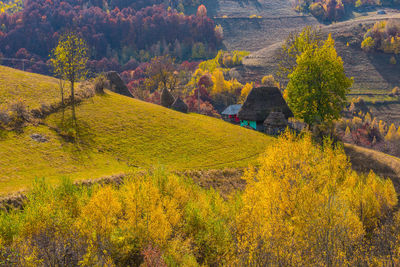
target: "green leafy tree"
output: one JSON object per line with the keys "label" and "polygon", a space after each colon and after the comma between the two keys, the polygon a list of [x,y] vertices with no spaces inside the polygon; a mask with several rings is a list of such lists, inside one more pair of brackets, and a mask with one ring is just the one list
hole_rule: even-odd
{"label": "green leafy tree", "polygon": [[297,65],[296,59],[304,52],[310,48],[322,43],[322,34],[320,30],[307,25],[301,32],[294,32],[290,33],[279,51],[278,58],[279,61],[278,66],[277,78],[286,79],[289,74],[293,72]]}
{"label": "green leafy tree", "polygon": [[192,48],[192,58],[195,59],[203,59],[207,57],[207,54],[205,45],[203,43],[199,42],[200,43],[195,43]]}
{"label": "green leafy tree", "polygon": [[346,102],[346,94],[351,86],[353,81],[346,77],[344,70],[342,59],[338,56],[334,46],[334,41],[330,34],[326,41],[321,45],[315,44],[311,46],[297,58],[297,66],[293,72],[289,75],[289,82],[285,94],[289,106],[296,117],[302,119],[310,125],[326,122],[330,122],[338,118]]}
{"label": "green leafy tree", "polygon": [[[57,47],[52,51],[51,58],[50,60],[53,67],[54,73],[57,76],[61,79],[69,81],[71,85],[71,96],[72,104],[76,103],[75,102],[75,94],[74,89],[75,83],[83,79],[87,76],[88,72],[86,66],[88,59],[88,50],[86,42],[75,33],[66,33],[60,37]],[[62,102],[63,100],[63,89],[62,91]]]}

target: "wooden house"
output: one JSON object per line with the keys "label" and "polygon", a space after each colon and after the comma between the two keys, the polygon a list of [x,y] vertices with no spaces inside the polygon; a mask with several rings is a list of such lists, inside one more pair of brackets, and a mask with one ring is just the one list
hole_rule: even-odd
{"label": "wooden house", "polygon": [[238,113],[242,105],[238,104],[234,105],[231,105],[226,108],[221,114],[222,114],[222,118],[226,121],[233,123],[239,123],[240,121],[238,115]]}
{"label": "wooden house", "polygon": [[244,127],[249,127],[259,131],[264,131],[264,121],[267,119],[271,112],[281,112],[284,116],[286,120],[290,117],[293,117],[293,113],[289,108],[282,95],[279,89],[275,87],[256,87],[251,90],[245,101],[238,114],[240,121],[240,125]]}

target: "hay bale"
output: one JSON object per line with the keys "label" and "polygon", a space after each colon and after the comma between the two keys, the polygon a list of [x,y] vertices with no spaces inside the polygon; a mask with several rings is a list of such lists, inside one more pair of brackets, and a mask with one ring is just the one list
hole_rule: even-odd
{"label": "hay bale", "polygon": [[164,88],[161,95],[161,105],[165,107],[170,108],[173,104],[175,101],[175,99],[168,89]]}
{"label": "hay bale", "polygon": [[180,112],[187,113],[188,111],[188,107],[184,101],[179,97],[177,97],[177,98],[173,104],[172,104],[171,108],[175,110]]}
{"label": "hay bale", "polygon": [[271,112],[281,112],[284,116],[286,120],[290,117],[293,117],[293,113],[289,108],[282,95],[279,89],[275,87],[256,87],[251,90],[238,114],[239,118],[242,120],[255,121],[260,122],[264,122]]}
{"label": "hay bale", "polygon": [[104,74],[104,77],[108,80],[109,86],[108,84],[108,89],[116,93],[127,96],[132,97],[133,97],[129,90],[118,73],[114,71],[109,71]]}

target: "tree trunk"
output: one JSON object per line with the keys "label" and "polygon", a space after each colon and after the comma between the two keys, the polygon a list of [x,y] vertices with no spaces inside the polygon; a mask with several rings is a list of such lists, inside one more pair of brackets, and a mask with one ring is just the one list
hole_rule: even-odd
{"label": "tree trunk", "polygon": [[72,105],[75,105],[74,90],[74,81],[71,81],[71,97]]}

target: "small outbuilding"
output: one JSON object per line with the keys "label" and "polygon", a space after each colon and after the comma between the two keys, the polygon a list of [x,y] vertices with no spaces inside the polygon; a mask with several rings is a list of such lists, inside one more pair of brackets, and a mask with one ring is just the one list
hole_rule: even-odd
{"label": "small outbuilding", "polygon": [[264,122],[263,124],[265,133],[271,135],[278,135],[284,132],[286,129],[288,125],[288,121],[285,117],[285,115],[281,112],[271,112]]}
{"label": "small outbuilding", "polygon": [[184,101],[179,97],[177,97],[173,104],[172,103],[171,109],[181,112],[186,113],[188,112],[188,107]]}
{"label": "small outbuilding", "polygon": [[251,90],[245,101],[238,114],[240,121],[241,126],[245,127],[249,127],[259,131],[264,131],[264,121],[267,119],[271,112],[281,112],[284,116],[286,121],[291,117],[293,117],[293,114],[283,97],[279,89],[275,87],[256,87]]}
{"label": "small outbuilding", "polygon": [[239,123],[240,121],[238,115],[240,108],[241,110],[242,105],[240,104],[234,104],[236,105],[231,105],[226,108],[221,114],[222,114],[222,118],[226,121],[233,123]]}

